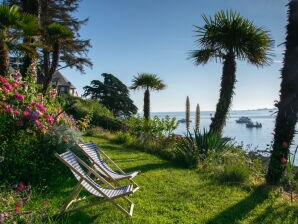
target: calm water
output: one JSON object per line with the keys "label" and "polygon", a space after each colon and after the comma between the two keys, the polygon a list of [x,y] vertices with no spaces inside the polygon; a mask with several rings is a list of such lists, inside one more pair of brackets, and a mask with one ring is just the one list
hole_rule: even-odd
{"label": "calm water", "polygon": [[[275,122],[275,117],[274,110],[272,113],[268,110],[243,110],[241,111],[231,111],[228,118],[223,134],[226,137],[230,137],[234,139],[237,144],[242,144],[244,148],[248,150],[257,148],[261,150],[266,149],[268,144],[270,144],[273,139],[273,133]],[[262,123],[262,128],[246,128],[245,124],[239,124],[235,121],[242,116],[246,116],[250,118],[254,123],[258,122]],[[204,127],[208,129],[211,122],[210,117],[215,113],[212,111],[202,111],[201,113],[200,128],[201,131]],[[160,112],[158,113],[152,113],[151,116],[157,116],[162,118],[168,115],[171,117],[175,117],[179,120],[185,117],[185,112]],[[177,134],[186,134],[186,127],[185,123],[180,123],[177,130],[174,132]],[[191,129],[192,131],[195,124],[195,113],[191,112],[190,116],[192,121],[191,124]],[[293,144],[296,145],[298,144],[298,137],[296,134]],[[298,158],[296,158],[296,163],[297,165]],[[298,130],[298,124],[295,129]]]}

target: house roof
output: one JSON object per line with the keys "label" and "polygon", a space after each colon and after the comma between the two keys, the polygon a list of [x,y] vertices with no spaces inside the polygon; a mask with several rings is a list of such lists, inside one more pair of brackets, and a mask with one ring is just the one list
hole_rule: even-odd
{"label": "house roof", "polygon": [[76,89],[77,88],[73,85],[72,84],[69,80],[58,71],[56,71],[53,76],[52,82],[54,83],[58,81],[58,85],[63,86],[67,86],[72,89]]}

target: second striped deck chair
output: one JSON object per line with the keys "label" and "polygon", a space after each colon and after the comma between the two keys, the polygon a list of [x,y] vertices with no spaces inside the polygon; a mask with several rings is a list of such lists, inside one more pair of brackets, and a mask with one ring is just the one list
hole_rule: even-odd
{"label": "second striped deck chair", "polygon": [[[67,152],[60,154],[55,153],[55,156],[69,168],[74,175],[78,182],[77,186],[74,189],[69,198],[63,206],[56,215],[59,215],[64,213],[73,211],[97,205],[103,202],[108,201],[110,202],[127,215],[132,217],[134,205],[132,201],[128,199],[128,195],[133,193],[133,185],[128,185],[117,188],[115,188],[95,171],[91,168],[83,161],[72,153],[71,151],[67,151]],[[93,203],[78,207],[70,208],[74,203],[81,202],[93,197],[97,199]],[[127,210],[123,208],[120,204],[114,200],[119,198],[123,198],[129,205],[129,209]],[[92,195],[87,197],[77,199],[82,189],[86,190]],[[93,180],[90,176],[92,174],[104,184],[110,188],[105,188],[100,185]]]}
{"label": "second striped deck chair", "polygon": [[[134,188],[133,192],[138,191],[139,187],[132,179],[136,176],[137,176],[140,171],[130,172],[132,173],[126,173],[115,163],[100,149],[99,149],[95,143],[91,142],[90,143],[80,144],[78,144],[79,149],[87,156],[96,170],[102,175],[107,178],[111,181],[113,181],[118,185],[116,186],[121,186],[118,180],[127,179],[133,184]],[[108,165],[103,159],[102,156],[114,166],[118,171],[119,172],[116,172],[111,168]]]}

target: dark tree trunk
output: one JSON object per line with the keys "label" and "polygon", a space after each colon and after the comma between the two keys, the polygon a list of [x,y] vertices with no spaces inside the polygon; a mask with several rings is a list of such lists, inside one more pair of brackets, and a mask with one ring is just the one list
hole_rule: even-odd
{"label": "dark tree trunk", "polygon": [[144,116],[146,120],[149,120],[150,116],[150,94],[149,89],[146,89],[145,93],[144,94],[144,109],[143,107],[144,112]]}
{"label": "dark tree trunk", "polygon": [[236,66],[235,57],[233,53],[230,53],[225,56],[224,61],[222,78],[221,83],[220,95],[219,100],[216,107],[216,111],[214,116],[210,125],[210,132],[215,132],[221,134],[226,121],[226,118],[230,108],[234,92],[234,88],[236,80]]}
{"label": "dark tree trunk", "polygon": [[60,45],[58,41],[53,45],[52,62],[50,67],[50,54],[48,51],[44,51],[44,73],[45,77],[44,78],[43,89],[43,93],[45,94],[50,86],[52,81],[53,76],[58,66],[60,53]]}
{"label": "dark tree trunk", "polygon": [[266,178],[267,183],[275,185],[279,184],[285,169],[285,164],[282,164],[281,158],[288,158],[290,144],[291,146],[295,131],[295,126],[297,121],[298,105],[298,31],[298,0],[292,0],[289,4],[288,19],[286,43],[286,49],[284,57],[284,66],[281,72],[281,79],[280,100],[277,104],[278,112],[276,120],[274,135],[274,141],[268,170]]}
{"label": "dark tree trunk", "polygon": [[[23,12],[28,13],[32,15],[38,16],[38,0],[21,0],[21,4],[22,10]],[[30,54],[25,54],[24,58],[22,60],[23,62],[21,68],[21,73],[23,77],[26,77],[27,75],[27,71],[30,65],[32,64],[33,58]],[[27,43],[31,44],[35,41],[33,39],[25,38],[24,37],[23,43]]]}
{"label": "dark tree trunk", "polygon": [[0,76],[7,76],[9,71],[9,53],[5,45],[5,43],[0,43]]}

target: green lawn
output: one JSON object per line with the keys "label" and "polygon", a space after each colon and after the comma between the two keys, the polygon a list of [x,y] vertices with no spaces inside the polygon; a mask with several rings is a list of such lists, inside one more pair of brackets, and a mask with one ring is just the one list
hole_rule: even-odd
{"label": "green lawn", "polygon": [[[287,223],[291,224],[298,223],[298,207],[275,197],[273,192],[262,186],[253,188],[245,186],[234,186],[221,184],[211,178],[206,174],[193,170],[184,169],[171,162],[163,160],[153,155],[116,145],[111,143],[107,140],[95,138],[85,138],[86,141],[93,141],[100,145],[120,167],[127,171],[142,170],[141,174],[134,179],[140,185],[141,189],[131,196],[131,200],[135,203],[135,208],[133,218],[128,218],[110,203],[106,203],[84,210],[66,215],[59,219],[54,221],[54,223],[153,223],[216,223],[222,224],[243,223]],[[35,197],[31,199],[37,204],[44,200],[48,201],[51,212],[57,211],[64,201],[65,196],[69,194],[76,183],[70,171],[67,178],[63,177],[55,181],[55,185],[49,187],[42,196],[36,192]]]}

